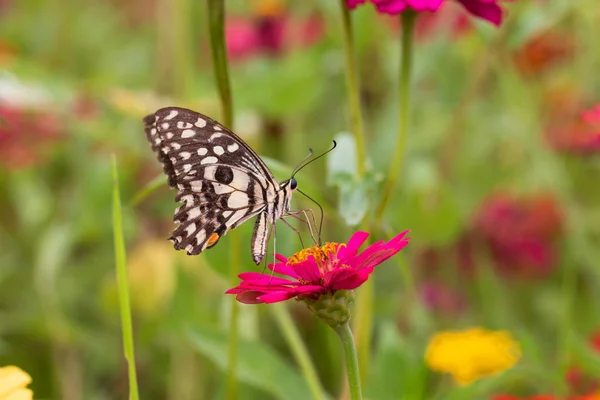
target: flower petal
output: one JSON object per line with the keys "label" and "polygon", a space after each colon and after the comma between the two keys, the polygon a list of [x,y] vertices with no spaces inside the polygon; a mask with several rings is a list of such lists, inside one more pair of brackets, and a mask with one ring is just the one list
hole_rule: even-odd
{"label": "flower petal", "polygon": [[363,284],[369,277],[369,276],[373,271],[375,267],[367,267],[369,268],[364,268],[357,271],[353,270],[348,270],[353,272],[352,273],[346,274],[340,274],[332,283],[331,289],[336,290],[351,290],[355,289]]}
{"label": "flower petal", "polygon": [[356,231],[349,240],[346,246],[341,247],[338,252],[338,259],[342,259],[345,257],[350,257],[356,255],[359,249],[369,236],[369,232],[360,231]]}
{"label": "flower petal", "polygon": [[486,20],[498,26],[502,23],[503,15],[503,11],[501,7],[495,2],[498,0],[458,0],[465,8],[468,11],[475,16]]}
{"label": "flower petal", "polygon": [[409,231],[404,231],[386,243],[384,242],[379,242],[370,246],[354,258],[344,260],[345,263],[351,266],[355,269],[359,269],[367,267],[373,267],[385,261],[389,258],[397,253],[408,244],[408,238],[404,238]]}
{"label": "flower petal", "polygon": [[265,294],[259,297],[260,301],[268,304],[271,303],[287,300],[296,297],[300,295],[319,294],[323,293],[326,289],[321,286],[313,285],[305,285],[307,286],[302,286],[286,291],[282,291]]}
{"label": "flower petal", "polygon": [[299,278],[307,282],[318,282],[322,276],[318,265],[315,260],[313,256],[309,256],[308,259],[292,266]]}
{"label": "flower petal", "polygon": [[239,275],[239,277],[242,281],[241,285],[248,284],[261,284],[269,286],[270,285],[282,285],[297,284],[297,282],[271,275],[272,274],[267,274],[255,272],[247,272]]}
{"label": "flower petal", "polygon": [[264,301],[258,300],[260,296],[264,295],[264,292],[258,291],[245,291],[236,295],[236,300],[242,303],[247,304],[259,304],[263,302]]}
{"label": "flower petal", "polygon": [[287,258],[285,263],[282,262],[274,264],[270,264],[269,263],[268,268],[274,272],[282,275],[286,275],[291,277],[295,279],[300,279],[300,276],[296,273],[292,267],[287,265]]}

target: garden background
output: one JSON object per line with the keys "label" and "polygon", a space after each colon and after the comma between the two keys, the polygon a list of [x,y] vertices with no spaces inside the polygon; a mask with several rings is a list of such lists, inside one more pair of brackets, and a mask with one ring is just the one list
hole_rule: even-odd
{"label": "garden background", "polygon": [[[600,8],[596,0],[494,1],[504,9],[501,23],[472,16],[458,1],[446,0],[437,12],[418,12],[412,40],[411,75],[403,74],[401,59],[407,60],[406,23],[368,2],[349,11],[340,1],[226,1],[225,32],[233,106],[233,130],[261,155],[281,182],[312,148],[318,155],[337,143],[336,150],[302,170],[296,177],[300,188],[320,203],[324,211],[323,241],[346,242],[356,230],[370,231],[370,241],[387,240],[409,228],[410,243],[398,255],[377,267],[368,282],[357,290],[353,326],[366,399],[512,399],[544,394],[558,400],[593,394],[600,386],[600,76]],[[188,107],[225,123],[211,56],[207,2],[184,0],[75,1],[1,0],[0,5],[0,366],[15,365],[28,373],[35,399],[125,399],[129,390],[128,369],[123,352],[113,230],[113,154],[119,179],[140,399],[262,399],[347,398],[343,350],[334,332],[297,301],[266,305],[237,305],[224,291],[238,284],[231,271],[264,271],[252,263],[249,250],[252,223],[243,224],[212,249],[192,258],[174,250],[169,240],[175,201],[143,131],[142,118],[167,105]],[[451,367],[441,367],[427,356],[433,335],[476,328],[507,332],[515,362],[490,370],[465,356],[471,345],[444,356]],[[278,224],[277,252],[288,256],[301,249],[294,232]],[[319,208],[296,192],[291,208]],[[473,370],[467,383],[457,378],[462,367]],[[403,143],[402,115],[409,115]]]}

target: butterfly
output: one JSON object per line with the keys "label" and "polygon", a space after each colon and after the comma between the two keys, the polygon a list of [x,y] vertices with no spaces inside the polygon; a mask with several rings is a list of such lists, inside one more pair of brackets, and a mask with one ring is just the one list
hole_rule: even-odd
{"label": "butterfly", "polygon": [[192,110],[176,107],[165,107],[144,118],[145,133],[168,178],[169,186],[178,190],[175,200],[182,204],[175,211],[174,220],[178,224],[170,239],[177,250],[185,249],[188,255],[196,255],[208,248],[214,247],[225,234],[251,218],[257,216],[251,240],[251,251],[253,260],[258,266],[266,254],[269,232],[276,222],[289,213],[291,197],[298,184],[294,177],[278,183],[269,169],[261,159],[241,138],[213,119]]}

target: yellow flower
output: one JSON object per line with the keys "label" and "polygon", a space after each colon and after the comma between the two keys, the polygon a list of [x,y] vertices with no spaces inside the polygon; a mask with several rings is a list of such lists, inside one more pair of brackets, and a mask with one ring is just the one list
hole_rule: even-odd
{"label": "yellow flower", "polygon": [[513,366],[518,360],[521,354],[520,347],[509,332],[503,331],[490,331],[479,328],[475,328],[462,331],[448,331],[435,334],[430,340],[426,351],[425,360],[430,369],[444,373],[450,373],[458,384],[465,385],[478,379],[501,372]]}
{"label": "yellow flower", "polygon": [[0,368],[0,400],[33,400],[33,392],[25,387],[31,382],[31,378],[29,375],[19,368],[14,366],[8,366]]}

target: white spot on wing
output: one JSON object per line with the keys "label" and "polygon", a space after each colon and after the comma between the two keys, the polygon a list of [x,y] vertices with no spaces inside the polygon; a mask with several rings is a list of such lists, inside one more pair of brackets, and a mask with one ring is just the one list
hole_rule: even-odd
{"label": "white spot on wing", "polygon": [[186,227],[186,231],[188,235],[189,236],[193,234],[196,230],[196,225],[195,223],[191,223]]}
{"label": "white spot on wing", "polygon": [[203,118],[198,118],[194,125],[200,128],[201,128],[205,127],[207,123],[206,120],[202,119]]}
{"label": "white spot on wing", "polygon": [[207,157],[205,157],[205,158],[201,160],[200,164],[204,165],[205,164],[215,163],[218,161],[217,157],[211,156]]}
{"label": "white spot on wing", "polygon": [[183,131],[181,135],[182,138],[187,138],[195,136],[195,131],[191,129],[187,129]]}
{"label": "white spot on wing", "polygon": [[209,141],[211,141],[222,136],[224,136],[222,135],[224,134],[216,132],[218,133],[214,133],[210,136]]}
{"label": "white spot on wing", "polygon": [[218,155],[220,155],[224,154],[224,149],[220,146],[214,146],[213,148],[213,152]]}
{"label": "white spot on wing", "polygon": [[156,128],[152,128],[150,131],[151,135],[155,135],[157,133],[157,129]]}
{"label": "white spot on wing", "polygon": [[[181,201],[182,201],[188,206],[190,206],[193,202],[194,198],[193,195],[185,195],[181,197]],[[199,214],[199,208],[198,210],[198,216]]]}
{"label": "white spot on wing", "polygon": [[167,120],[169,120],[173,118],[178,115],[178,111],[175,110],[171,110],[168,116],[164,118]]}
{"label": "white spot on wing", "polygon": [[191,209],[188,212],[188,220],[193,220],[197,218],[201,215],[199,206]]}
{"label": "white spot on wing", "polygon": [[180,149],[181,147],[182,146],[178,143],[174,142],[175,143],[171,143],[171,147],[176,150]]}
{"label": "white spot on wing", "polygon": [[228,146],[227,145],[227,150],[230,152],[235,152],[239,147],[237,143],[234,143],[232,144]]}
{"label": "white spot on wing", "polygon": [[237,211],[226,221],[226,226],[229,227],[230,227],[246,215],[247,211],[246,209],[242,209]]}
{"label": "white spot on wing", "polygon": [[191,153],[184,151],[180,153],[179,152],[180,157],[184,160],[186,160],[190,158],[191,157]]}
{"label": "white spot on wing", "polygon": [[228,201],[228,207],[234,209],[244,208],[248,206],[248,197],[245,192],[235,191],[229,196]]}
{"label": "white spot on wing", "polygon": [[193,180],[190,184],[191,186],[191,190],[199,192],[202,190],[202,181],[198,180],[194,181]]}
{"label": "white spot on wing", "polygon": [[228,217],[234,212],[230,210],[226,210],[228,211],[225,211],[222,213],[223,217],[227,218]]}
{"label": "white spot on wing", "polygon": [[232,187],[218,183],[213,183],[213,187],[215,191],[216,194],[221,194],[233,192],[235,189]]}
{"label": "white spot on wing", "polygon": [[174,136],[175,135],[171,132],[167,132],[165,135],[167,139],[172,139]]}
{"label": "white spot on wing", "polygon": [[203,156],[207,154],[208,152],[209,151],[205,148],[199,148],[197,151],[198,155]]}
{"label": "white spot on wing", "polygon": [[206,238],[206,233],[204,229],[201,229],[196,236],[196,240],[198,244],[202,243]]}
{"label": "white spot on wing", "polygon": [[193,125],[190,123],[183,121],[178,121],[177,124],[177,128],[182,129],[187,129],[192,127]]}
{"label": "white spot on wing", "polygon": [[215,132],[216,131],[222,131],[222,128],[220,126],[216,125],[214,127]]}
{"label": "white spot on wing", "polygon": [[170,125],[168,124],[170,123],[165,122],[161,124],[161,128],[166,129],[168,129]]}
{"label": "white spot on wing", "polygon": [[191,253],[194,247],[192,244],[190,244],[186,246],[185,249],[188,253]]}
{"label": "white spot on wing", "polygon": [[190,164],[185,164],[183,167],[184,172],[186,172],[186,173],[190,171],[191,171],[192,165]]}

